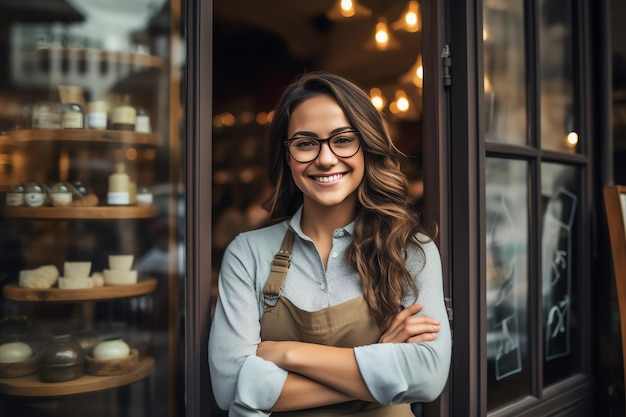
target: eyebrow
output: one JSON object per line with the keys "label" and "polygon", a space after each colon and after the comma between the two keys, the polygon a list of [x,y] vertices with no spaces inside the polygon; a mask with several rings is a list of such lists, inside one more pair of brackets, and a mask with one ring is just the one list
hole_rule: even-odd
{"label": "eyebrow", "polygon": [[[319,137],[316,133],[307,131],[298,131],[291,135],[292,139],[294,137],[298,137],[302,136],[307,137],[319,138]],[[352,127],[350,126],[347,126],[343,127],[337,128],[331,131],[329,137],[331,137],[336,134],[346,131],[351,131],[356,130]]]}

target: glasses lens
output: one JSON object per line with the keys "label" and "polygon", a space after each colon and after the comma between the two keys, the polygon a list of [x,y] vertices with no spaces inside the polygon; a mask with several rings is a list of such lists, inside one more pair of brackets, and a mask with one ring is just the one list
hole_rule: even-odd
{"label": "glasses lens", "polygon": [[341,132],[330,137],[330,138],[321,140],[316,138],[304,137],[298,137],[291,140],[288,145],[290,153],[298,162],[308,162],[314,160],[319,154],[322,142],[328,142],[331,150],[336,156],[344,158],[350,157],[354,155],[358,152],[360,145],[360,136],[355,132]]}
{"label": "glasses lens", "polygon": [[340,157],[350,157],[354,155],[358,151],[360,143],[359,136],[354,132],[345,132],[334,135],[329,139],[329,143],[330,147],[334,154]]}

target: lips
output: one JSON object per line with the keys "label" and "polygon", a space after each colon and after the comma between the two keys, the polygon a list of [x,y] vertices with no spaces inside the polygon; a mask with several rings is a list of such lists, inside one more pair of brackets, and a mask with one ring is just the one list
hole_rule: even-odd
{"label": "lips", "polygon": [[312,176],[313,179],[318,182],[327,183],[334,182],[340,180],[343,176],[343,174],[333,174],[335,175],[325,176]]}

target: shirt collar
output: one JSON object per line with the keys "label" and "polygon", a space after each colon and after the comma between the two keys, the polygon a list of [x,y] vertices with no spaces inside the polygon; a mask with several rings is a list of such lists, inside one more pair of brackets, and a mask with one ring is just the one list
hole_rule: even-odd
{"label": "shirt collar", "polygon": [[[303,206],[301,205],[288,222],[290,226],[295,233],[302,238],[309,240],[306,236],[302,231],[301,226],[301,220],[302,216]],[[353,234],[354,226],[354,220],[347,225],[342,228],[335,229],[337,230],[335,231],[342,230],[351,236]]]}

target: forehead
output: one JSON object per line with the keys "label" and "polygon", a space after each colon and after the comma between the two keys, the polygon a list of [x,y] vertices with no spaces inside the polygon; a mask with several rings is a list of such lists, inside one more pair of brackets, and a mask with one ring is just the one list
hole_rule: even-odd
{"label": "forehead", "polygon": [[301,103],[293,110],[289,123],[289,134],[290,136],[299,131],[312,132],[322,136],[329,135],[331,131],[340,127],[345,127],[350,126],[348,119],[335,99],[328,95],[320,95],[306,100]]}

